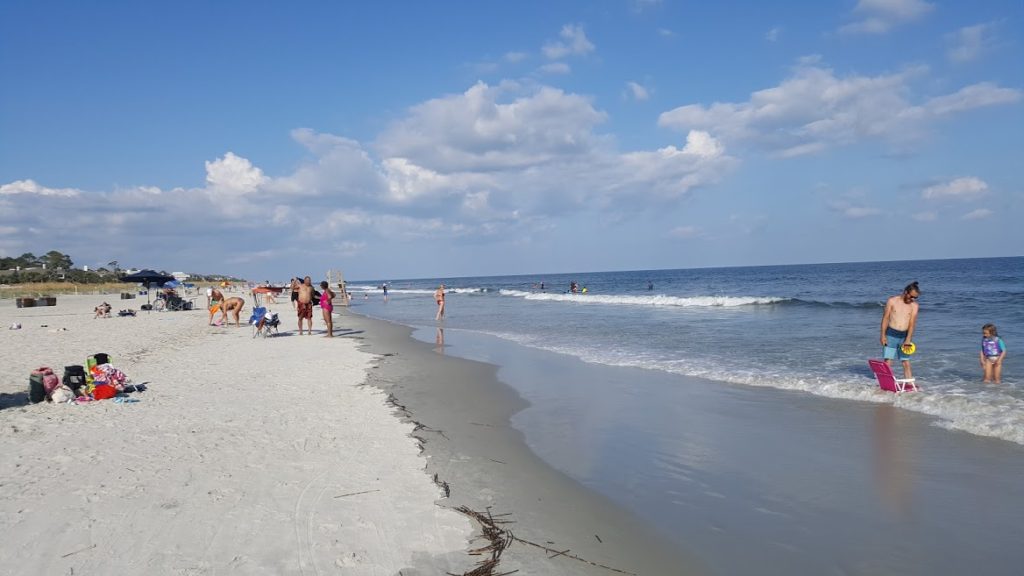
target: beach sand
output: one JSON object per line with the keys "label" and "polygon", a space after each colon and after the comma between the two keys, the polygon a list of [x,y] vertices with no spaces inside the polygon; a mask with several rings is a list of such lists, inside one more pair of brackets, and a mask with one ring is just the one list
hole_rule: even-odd
{"label": "beach sand", "polygon": [[[0,357],[6,369],[0,378],[0,529],[5,536],[0,549],[0,574],[349,574],[400,575],[469,573],[495,556],[482,532],[493,518],[493,537],[506,543],[494,574],[704,574],[690,554],[669,546],[635,517],[542,462],[508,421],[526,403],[495,378],[495,366],[443,356],[410,336],[407,328],[342,312],[336,320],[337,339],[296,335],[290,307],[281,304],[281,336],[254,340],[243,310],[241,327],[209,327],[205,311],[139,313],[137,317],[115,317],[118,309],[141,301],[113,301],[115,318],[93,319],[93,307],[110,296],[60,296],[56,307],[16,309],[12,301],[0,301],[0,324],[21,323],[22,329],[0,331]],[[37,366],[49,366],[58,373],[100,351],[111,355],[113,364],[146,389],[129,395],[139,402],[100,401],[83,405],[27,404],[28,375]]]}
{"label": "beach sand", "polygon": [[[281,337],[254,340],[242,314],[243,327],[208,327],[206,311],[141,313],[136,317],[93,319],[92,309],[108,296],[60,296],[56,307],[17,309],[11,300],[0,302],[0,359],[4,368],[0,381],[0,527],[0,574],[356,574],[395,575],[463,573],[478,560],[465,554],[475,528],[467,516],[434,503],[444,494],[426,473],[411,423],[401,421],[381,390],[363,384],[377,359],[357,350],[359,339],[290,335],[291,308],[279,307],[284,319]],[[26,404],[27,378],[34,367],[50,366],[60,375],[65,365],[81,364],[96,351],[110,353],[113,364],[147,389],[131,395],[137,403],[96,402],[84,405]],[[127,301],[111,301],[115,312]],[[21,330],[5,329],[16,321]]]}

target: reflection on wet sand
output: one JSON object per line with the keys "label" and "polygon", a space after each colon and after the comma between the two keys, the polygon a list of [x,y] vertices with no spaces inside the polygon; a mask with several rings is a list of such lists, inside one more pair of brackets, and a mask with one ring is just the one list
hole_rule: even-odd
{"label": "reflection on wet sand", "polygon": [[893,512],[898,519],[906,519],[910,514],[911,503],[910,498],[912,482],[911,462],[908,458],[912,453],[911,438],[900,428],[898,410],[892,405],[878,405],[874,415],[874,456],[876,485],[879,491],[883,502],[889,510]]}
{"label": "reflection on wet sand", "polygon": [[444,354],[444,329],[440,327],[436,328],[435,347],[435,351],[441,354]]}

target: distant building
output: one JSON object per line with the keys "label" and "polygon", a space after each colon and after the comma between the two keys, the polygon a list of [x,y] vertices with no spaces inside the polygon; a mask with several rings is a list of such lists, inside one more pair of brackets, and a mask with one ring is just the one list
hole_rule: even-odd
{"label": "distant building", "polygon": [[174,278],[180,282],[184,282],[185,281],[189,278],[189,274],[182,272],[172,272],[171,274]]}

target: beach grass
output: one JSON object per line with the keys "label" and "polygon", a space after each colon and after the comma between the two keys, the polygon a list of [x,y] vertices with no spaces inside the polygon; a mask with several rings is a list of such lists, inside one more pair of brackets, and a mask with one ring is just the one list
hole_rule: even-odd
{"label": "beach grass", "polygon": [[[125,292],[135,293],[139,289],[136,284],[121,282],[115,282],[88,284],[79,284],[67,282],[43,282],[39,283],[7,284],[0,284],[0,299],[77,294],[94,295],[117,294]],[[206,284],[197,284],[198,288],[205,288]]]}

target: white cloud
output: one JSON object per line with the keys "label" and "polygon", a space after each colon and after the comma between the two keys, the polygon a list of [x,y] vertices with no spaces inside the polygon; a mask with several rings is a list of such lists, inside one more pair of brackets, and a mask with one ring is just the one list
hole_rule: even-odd
{"label": "white cloud", "polygon": [[[27,251],[38,245],[75,246],[85,253],[136,264],[127,255],[165,254],[169,261],[209,262],[210,238],[217,237],[217,253],[230,254],[222,261],[239,264],[341,256],[371,249],[379,239],[414,242],[440,238],[526,238],[534,230],[549,228],[555,217],[587,211],[627,219],[639,212],[663,210],[695,190],[715,184],[737,165],[722,142],[704,130],[688,131],[685,141],[653,150],[619,151],[613,138],[598,131],[607,116],[587,97],[548,86],[505,82],[495,86],[479,83],[462,92],[426,101],[409,108],[370,144],[301,127],[290,134],[307,155],[289,172],[270,176],[248,159],[231,152],[205,162],[206,184],[193,188],[130,187],[101,192],[51,188],[27,179],[0,185],[0,230],[5,232],[0,250]],[[137,264],[162,267],[156,259]]]}
{"label": "white cloud", "polygon": [[561,40],[557,41],[552,41],[545,44],[542,50],[546,57],[553,60],[560,59],[572,55],[583,55],[587,54],[595,49],[594,44],[589,41],[582,26],[578,25],[565,24],[560,33]]}
{"label": "white cloud", "polygon": [[365,242],[357,241],[343,241],[335,244],[335,250],[341,257],[350,257],[358,254],[362,252],[366,249],[367,245]]}
{"label": "white cloud", "polygon": [[935,221],[938,216],[936,212],[932,211],[927,211],[923,212],[912,214],[912,218],[917,221],[926,222]]}
{"label": "white cloud", "polygon": [[626,84],[627,94],[635,100],[640,101],[648,100],[650,96],[648,89],[639,83],[632,81],[628,81]]}
{"label": "white cloud", "polygon": [[724,147],[707,132],[693,130],[688,133],[686,144],[682,152],[685,154],[690,154],[704,158],[715,158],[721,156],[724,152]]}
{"label": "white cloud", "polygon": [[770,42],[776,42],[778,39],[782,31],[780,27],[774,27],[765,34],[765,39]]}
{"label": "white cloud", "polygon": [[924,106],[925,112],[938,116],[960,112],[981,107],[1015,103],[1021,100],[1022,92],[1016,89],[1001,88],[990,82],[983,82],[965,87],[954,93],[933,98],[927,101]]}
{"label": "white cloud", "polygon": [[976,59],[991,46],[994,40],[992,36],[994,31],[994,24],[979,24],[961,28],[955,32],[946,35],[946,40],[949,45],[947,56],[952,63],[965,63]]}
{"label": "white cloud", "polygon": [[830,203],[828,208],[840,214],[845,218],[850,219],[863,219],[881,214],[881,210],[877,208],[851,203],[845,200],[838,200]]}
{"label": "white cloud", "polygon": [[16,181],[5,185],[0,185],[0,195],[26,195],[49,196],[73,197],[80,195],[82,192],[76,189],[64,188],[49,188],[42,186],[32,179]]}
{"label": "white cloud", "polygon": [[261,170],[253,166],[249,160],[237,156],[231,152],[227,152],[223,158],[205,162],[207,174],[206,179],[209,189],[216,192],[221,192],[231,195],[244,195],[255,191],[267,181]]}
{"label": "white cloud", "polygon": [[675,32],[670,29],[664,28],[659,28],[657,31],[660,36],[668,38],[675,36]]}
{"label": "white cloud", "polygon": [[990,209],[980,208],[962,215],[962,219],[967,220],[976,220],[985,219],[991,216],[993,213]]}
{"label": "white cloud", "polygon": [[983,180],[975,177],[960,177],[945,183],[932,185],[924,188],[921,195],[923,199],[930,200],[956,199],[967,200],[974,199],[983,195],[988,191],[989,187]]}
{"label": "white cloud", "polygon": [[693,226],[678,226],[669,231],[669,235],[672,237],[682,239],[689,239],[699,237],[702,235],[702,231],[698,228]]}
{"label": "white cloud", "polygon": [[541,66],[537,69],[540,73],[548,75],[566,75],[572,72],[570,65],[564,62],[552,62]]}
{"label": "white cloud", "polygon": [[846,34],[883,34],[900,25],[915,21],[922,17],[934,8],[933,4],[920,0],[859,0],[852,13],[855,21],[840,27],[839,32]]}
{"label": "white cloud", "polygon": [[683,130],[705,130],[729,143],[750,143],[781,157],[804,155],[869,139],[881,139],[895,145],[915,141],[927,135],[929,126],[941,117],[977,108],[1015,102],[1021,100],[1021,91],[984,83],[967,86],[953,93],[914,103],[912,81],[926,73],[925,68],[913,68],[898,73],[875,76],[837,76],[833,70],[817,65],[817,59],[802,59],[791,76],[777,86],[753,92],[747,102],[716,102],[710,105],[689,104],[661,113],[658,122],[661,126]]}
{"label": "white cloud", "polygon": [[505,61],[512,63],[517,63],[522,61],[528,58],[528,54],[524,52],[511,51],[513,52],[507,52],[503,57]]}

